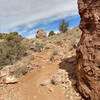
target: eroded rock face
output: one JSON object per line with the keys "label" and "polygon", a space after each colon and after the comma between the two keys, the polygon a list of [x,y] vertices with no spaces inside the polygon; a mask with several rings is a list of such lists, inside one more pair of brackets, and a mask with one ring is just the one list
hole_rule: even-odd
{"label": "eroded rock face", "polygon": [[78,70],[77,73],[78,80],[77,84],[79,91],[86,100],[100,100],[100,0],[78,0],[79,10],[79,11],[81,18],[80,28],[82,31],[83,32],[79,43],[77,49],[76,53],[77,53]]}
{"label": "eroded rock face", "polygon": [[41,39],[42,39],[48,36],[46,36],[46,31],[43,29],[38,29],[36,36],[36,38]]}

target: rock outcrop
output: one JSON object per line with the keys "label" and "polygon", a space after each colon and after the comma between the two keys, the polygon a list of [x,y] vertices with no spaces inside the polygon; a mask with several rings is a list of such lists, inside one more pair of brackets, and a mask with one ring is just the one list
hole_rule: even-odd
{"label": "rock outcrop", "polygon": [[6,75],[8,76],[4,76],[0,81],[0,84],[13,84],[18,83],[18,80],[15,76],[11,75]]}
{"label": "rock outcrop", "polygon": [[47,37],[46,32],[44,29],[38,29],[36,36],[36,38],[41,39],[46,38]]}
{"label": "rock outcrop", "polygon": [[79,92],[80,92],[85,99],[86,100],[100,100],[100,0],[78,0],[79,9],[79,13],[81,17],[80,29],[81,29],[83,33],[82,34],[80,41],[78,45],[76,53],[77,53],[78,70],[77,73],[78,80],[77,84]]}

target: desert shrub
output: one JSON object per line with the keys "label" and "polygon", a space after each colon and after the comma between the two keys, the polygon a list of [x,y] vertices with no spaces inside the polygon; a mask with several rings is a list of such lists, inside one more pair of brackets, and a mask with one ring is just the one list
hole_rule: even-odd
{"label": "desert shrub", "polygon": [[58,55],[59,52],[56,50],[55,49],[52,53],[53,56]]}
{"label": "desert shrub", "polygon": [[59,31],[63,33],[65,33],[68,29],[69,23],[64,21],[63,19],[62,21],[59,25]]}
{"label": "desert shrub", "polygon": [[21,67],[16,69],[14,73],[14,74],[17,78],[22,76],[28,73],[28,68],[23,66]]}
{"label": "desert shrub", "polygon": [[59,55],[59,51],[57,50],[52,51],[52,54],[50,56],[50,61],[53,61],[51,60],[55,57],[53,56]]}
{"label": "desert shrub", "polygon": [[56,40],[56,44],[60,46],[62,45],[62,41],[60,40]]}
{"label": "desert shrub", "polygon": [[55,85],[55,83],[53,79],[49,80],[51,81],[51,84]]}
{"label": "desert shrub", "polygon": [[6,39],[4,38],[8,35],[6,34],[2,33],[4,34],[0,33],[0,39]]}
{"label": "desert shrub", "polygon": [[11,32],[10,34],[18,36],[21,36],[17,33],[19,32]]}
{"label": "desert shrub", "polygon": [[41,52],[43,48],[43,44],[42,40],[36,39],[33,44],[34,48],[34,51],[39,52]]}
{"label": "desert shrub", "polygon": [[10,36],[10,37],[13,36],[18,36],[22,37],[17,33],[19,32],[12,32],[8,34],[2,33],[0,33],[0,39],[5,39]]}
{"label": "desert shrub", "polygon": [[36,39],[33,44],[34,46],[41,45],[42,44],[42,40]]}
{"label": "desert shrub", "polygon": [[3,36],[0,32],[0,39],[3,39]]}
{"label": "desert shrub", "polygon": [[54,31],[50,31],[48,36],[50,37],[51,36],[55,35]]}
{"label": "desert shrub", "polygon": [[30,60],[34,60],[34,55],[31,54],[29,58]]}
{"label": "desert shrub", "polygon": [[23,56],[25,56],[26,52],[26,47],[22,42],[23,38],[21,36],[17,35],[9,34],[10,35],[6,35],[5,41],[1,42],[0,43],[0,67],[7,65],[13,64]]}

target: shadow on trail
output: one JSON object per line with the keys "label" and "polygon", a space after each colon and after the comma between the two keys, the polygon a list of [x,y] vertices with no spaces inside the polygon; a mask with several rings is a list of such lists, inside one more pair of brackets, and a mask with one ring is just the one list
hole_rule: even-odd
{"label": "shadow on trail", "polygon": [[59,65],[61,70],[62,69],[63,69],[67,71],[69,75],[69,79],[70,79],[72,83],[74,88],[76,88],[76,84],[77,76],[76,78],[77,68],[76,57],[75,56],[71,56],[73,57],[63,59],[61,63]]}

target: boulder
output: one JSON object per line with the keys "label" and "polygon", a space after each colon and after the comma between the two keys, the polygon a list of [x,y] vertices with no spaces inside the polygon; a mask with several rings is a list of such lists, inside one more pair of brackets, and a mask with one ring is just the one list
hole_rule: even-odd
{"label": "boulder", "polygon": [[18,80],[15,76],[9,75],[7,75],[3,77],[2,78],[0,81],[0,84],[14,84],[18,82]]}
{"label": "boulder", "polygon": [[41,39],[46,38],[47,37],[46,32],[44,29],[38,29],[36,36],[36,38]]}
{"label": "boulder", "polygon": [[77,76],[78,80],[77,81],[77,85],[78,89],[81,94],[85,99],[86,100],[100,100],[100,0],[78,0],[78,3],[79,13],[81,17],[80,29],[82,30],[82,35],[76,51],[76,55],[78,66],[77,72]]}

